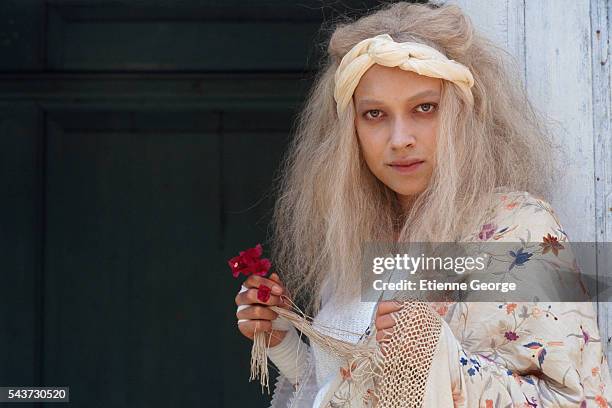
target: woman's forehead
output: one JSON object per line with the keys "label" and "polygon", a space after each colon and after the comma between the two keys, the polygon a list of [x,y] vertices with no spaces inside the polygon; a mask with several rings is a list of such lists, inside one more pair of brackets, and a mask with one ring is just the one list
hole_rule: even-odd
{"label": "woman's forehead", "polygon": [[431,94],[422,96],[433,96],[437,93],[439,95],[441,91],[441,79],[420,75],[414,72],[403,70],[398,67],[387,67],[375,64],[364,73],[355,89],[354,96],[360,99],[372,99],[376,100],[385,99],[385,96],[399,94],[406,95],[407,97],[428,91]]}

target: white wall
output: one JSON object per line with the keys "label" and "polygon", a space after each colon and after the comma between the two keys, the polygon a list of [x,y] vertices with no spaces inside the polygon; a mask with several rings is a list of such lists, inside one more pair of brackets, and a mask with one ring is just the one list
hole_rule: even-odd
{"label": "white wall", "polygon": [[[440,4],[453,3],[463,8],[479,30],[512,53],[523,70],[524,79],[530,97],[536,107],[552,118],[554,135],[565,148],[569,159],[551,203],[558,214],[571,240],[583,242],[612,242],[612,155],[611,90],[610,49],[612,10],[612,0],[439,0]],[[612,361],[612,349],[609,338],[612,334],[612,303],[598,302],[599,323],[602,339],[607,347],[609,361]],[[599,262],[598,273],[612,282],[612,270]]]}

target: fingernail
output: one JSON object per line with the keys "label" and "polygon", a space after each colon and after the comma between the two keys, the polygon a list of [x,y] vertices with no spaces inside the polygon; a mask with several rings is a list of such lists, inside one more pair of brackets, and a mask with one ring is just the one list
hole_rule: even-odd
{"label": "fingernail", "polygon": [[282,294],[282,288],[278,285],[273,285],[272,287],[272,291],[275,295],[279,295]]}

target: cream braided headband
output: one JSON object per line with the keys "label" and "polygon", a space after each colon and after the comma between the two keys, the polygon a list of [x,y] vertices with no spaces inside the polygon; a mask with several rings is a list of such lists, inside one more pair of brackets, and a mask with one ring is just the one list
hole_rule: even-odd
{"label": "cream braided headband", "polygon": [[350,102],[354,91],[362,75],[375,63],[390,67],[398,67],[404,70],[416,72],[421,75],[448,80],[458,85],[465,93],[469,101],[473,104],[473,97],[470,88],[474,85],[474,80],[470,71],[466,66],[448,58],[437,50],[425,44],[413,42],[405,42],[401,43],[395,42],[389,34],[382,34],[363,40],[357,44],[343,57],[335,75],[335,84],[334,97],[336,101],[338,116],[345,109]]}

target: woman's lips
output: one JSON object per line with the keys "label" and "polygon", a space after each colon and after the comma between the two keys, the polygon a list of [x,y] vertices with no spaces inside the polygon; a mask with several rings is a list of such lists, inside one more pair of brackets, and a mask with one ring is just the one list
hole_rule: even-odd
{"label": "woman's lips", "polygon": [[419,161],[408,165],[390,164],[389,166],[394,170],[400,173],[404,174],[413,172],[419,169],[424,162],[425,161]]}

